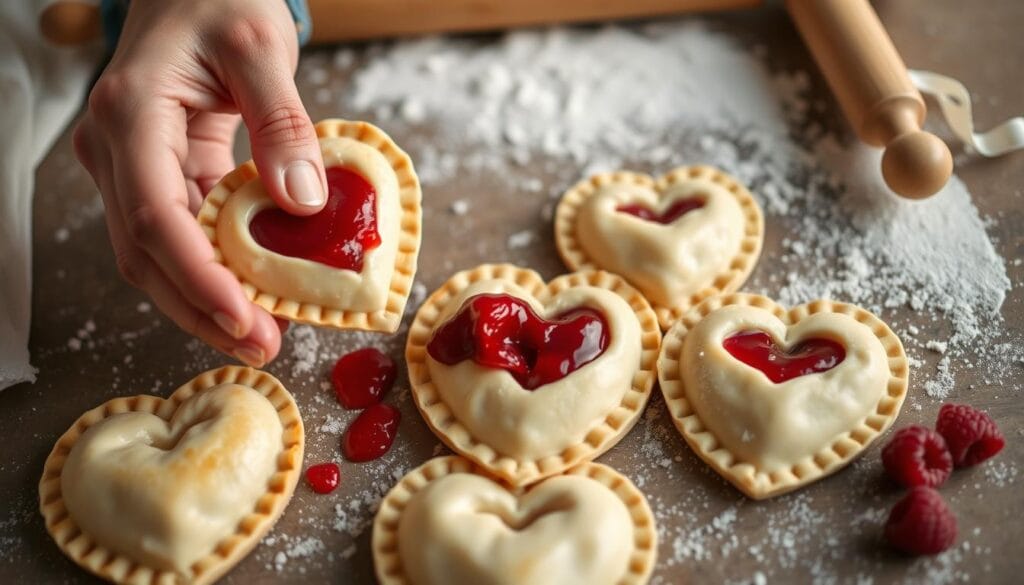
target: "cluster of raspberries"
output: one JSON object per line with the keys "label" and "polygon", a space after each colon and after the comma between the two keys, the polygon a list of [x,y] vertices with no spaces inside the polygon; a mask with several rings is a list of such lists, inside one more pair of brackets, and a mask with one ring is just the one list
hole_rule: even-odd
{"label": "cluster of raspberries", "polygon": [[911,491],[892,509],[885,526],[885,538],[896,548],[912,555],[933,555],[948,549],[957,539],[957,519],[936,489],[946,481],[954,468],[973,466],[990,458],[1003,449],[1005,440],[995,423],[986,413],[965,405],[947,403],[941,407],[934,430],[916,425],[903,428],[896,432],[882,450],[882,461],[887,475]]}

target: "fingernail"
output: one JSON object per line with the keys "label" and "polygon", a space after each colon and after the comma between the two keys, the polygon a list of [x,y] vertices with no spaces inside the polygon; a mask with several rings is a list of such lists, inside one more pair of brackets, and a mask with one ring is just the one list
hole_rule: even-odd
{"label": "fingernail", "polygon": [[236,348],[233,353],[235,357],[244,363],[252,367],[262,367],[265,363],[265,355],[263,350],[250,346],[244,345]]}
{"label": "fingernail", "polygon": [[306,161],[297,161],[287,167],[284,175],[286,192],[292,200],[301,205],[313,207],[321,205],[325,200],[324,188],[321,182],[319,174],[314,166]]}
{"label": "fingernail", "polygon": [[212,318],[219,327],[233,338],[241,338],[241,329],[240,324],[231,317],[225,313],[219,311],[212,314]]}

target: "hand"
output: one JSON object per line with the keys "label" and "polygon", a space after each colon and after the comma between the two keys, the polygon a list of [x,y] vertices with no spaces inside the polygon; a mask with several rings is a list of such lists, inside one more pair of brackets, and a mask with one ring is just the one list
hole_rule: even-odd
{"label": "hand", "polygon": [[277,355],[284,324],[247,300],[235,276],[214,260],[214,250],[193,217],[206,192],[235,166],[232,155],[233,136],[241,118],[248,130],[255,162],[268,193],[280,207],[296,215],[314,214],[324,206],[326,182],[318,140],[293,82],[298,53],[295,26],[283,0],[163,0],[159,2],[132,2],[117,50],[91,92],[87,111],[73,135],[76,155],[95,180],[105,203],[107,225],[118,268],[125,280],[148,293],[158,307],[182,329],[250,365],[259,367]]}

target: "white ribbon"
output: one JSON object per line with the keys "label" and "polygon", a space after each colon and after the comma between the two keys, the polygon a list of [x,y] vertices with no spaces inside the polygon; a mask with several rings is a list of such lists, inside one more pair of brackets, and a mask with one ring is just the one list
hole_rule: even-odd
{"label": "white ribbon", "polygon": [[910,79],[921,92],[933,96],[937,101],[944,119],[954,134],[965,143],[971,146],[980,154],[987,157],[996,157],[1024,147],[1024,117],[1016,117],[1007,121],[984,133],[974,133],[970,95],[966,87],[955,79],[927,71],[909,70]]}

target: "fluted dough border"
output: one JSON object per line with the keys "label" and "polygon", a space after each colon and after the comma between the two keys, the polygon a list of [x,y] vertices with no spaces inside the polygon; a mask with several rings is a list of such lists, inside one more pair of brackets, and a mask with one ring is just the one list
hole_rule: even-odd
{"label": "fluted dough border", "polygon": [[[487,469],[493,474],[515,485],[524,485],[561,472],[576,464],[593,459],[611,448],[629,431],[639,418],[650,396],[656,377],[656,364],[661,338],[656,316],[644,297],[618,276],[603,271],[583,271],[560,276],[547,283],[534,271],[507,264],[487,264],[455,274],[423,303],[410,327],[406,348],[406,358],[414,402],[432,431],[452,449]],[[426,347],[448,302],[475,281],[498,279],[514,283],[542,301],[564,290],[577,286],[589,286],[608,290],[620,296],[633,309],[641,329],[641,364],[619,406],[610,412],[604,421],[589,431],[583,442],[565,449],[562,453],[537,460],[521,461],[498,453],[490,446],[477,440],[463,424],[457,420],[436,389],[426,363]]]}
{"label": "fluted dough border", "polygon": [[745,223],[739,251],[732,259],[727,270],[717,275],[711,286],[703,288],[672,306],[662,306],[651,302],[663,331],[668,330],[685,312],[705,299],[721,294],[733,292],[743,285],[755,266],[760,255],[764,234],[764,221],[761,209],[747,188],[730,175],[714,167],[703,165],[677,167],[656,180],[647,174],[625,171],[597,174],[574,185],[562,197],[556,209],[554,223],[556,247],[564,263],[570,270],[603,269],[600,259],[591,258],[583,248],[576,235],[576,222],[581,205],[602,187],[615,183],[649,188],[661,197],[671,186],[695,179],[709,180],[721,186],[734,196],[742,211]]}
{"label": "fluted dough border", "polygon": [[[326,119],[314,125],[319,138],[340,137],[353,139],[376,149],[389,161],[398,181],[401,212],[396,256],[385,308],[370,312],[354,311],[282,297],[262,290],[241,275],[236,273],[248,298],[272,314],[297,322],[345,329],[352,328],[374,331],[395,332],[399,326],[415,276],[422,233],[421,187],[409,156],[397,146],[387,134],[372,124],[338,119]],[[231,270],[218,244],[216,232],[217,218],[228,197],[259,175],[251,159],[224,177],[208,194],[200,210],[197,219],[214,248],[216,260]]]}
{"label": "fluted dough border", "polygon": [[[380,585],[413,585],[404,572],[399,552],[398,537],[400,518],[410,500],[431,482],[453,473],[470,473],[491,478],[487,470],[460,456],[444,456],[432,459],[405,475],[384,497],[374,519],[371,544],[376,575]],[[654,516],[642,492],[627,478],[610,467],[597,463],[585,462],[565,471],[563,475],[575,475],[587,477],[603,485],[619,497],[629,512],[634,524],[633,544],[634,549],[630,557],[628,571],[616,585],[643,585],[648,581],[656,563],[657,549],[657,530]],[[504,485],[512,494],[521,495],[528,491],[529,487],[514,488]]]}
{"label": "fluted dough border", "polygon": [[[908,390],[909,366],[901,341],[887,324],[868,311],[855,305],[825,300],[816,300],[787,310],[767,297],[745,293],[736,293],[708,299],[684,315],[666,334],[658,361],[660,387],[676,427],[694,452],[721,475],[750,498],[763,499],[789,492],[831,474],[846,465],[894,422],[899,413]],[[758,470],[753,464],[742,462],[723,446],[715,435],[709,430],[689,403],[680,371],[680,356],[685,336],[699,321],[712,312],[727,305],[752,306],[768,311],[789,327],[816,313],[833,313],[844,314],[867,326],[880,342],[888,358],[889,378],[885,392],[872,412],[853,428],[811,456],[795,462],[787,469],[769,473]]]}
{"label": "fluted dough border", "polygon": [[237,366],[227,366],[202,373],[179,388],[166,399],[149,395],[115,398],[83,414],[59,439],[45,462],[43,474],[39,484],[40,508],[48,532],[60,548],[70,559],[91,573],[114,583],[128,585],[162,585],[182,583],[177,573],[150,568],[122,554],[109,550],[80,529],[65,507],[61,485],[61,474],[66,460],[78,438],[92,426],[114,415],[129,412],[145,412],[169,421],[181,404],[193,396],[220,384],[235,383],[252,388],[267,398],[277,411],[283,428],[282,450],[277,459],[277,471],[268,482],[269,489],[257,502],[254,511],[242,519],[235,534],[220,541],[214,551],[195,563],[186,584],[199,585],[213,583],[247,555],[273,526],[289,502],[300,474],[304,450],[304,428],[298,408],[292,396],[276,378],[263,371]]}

